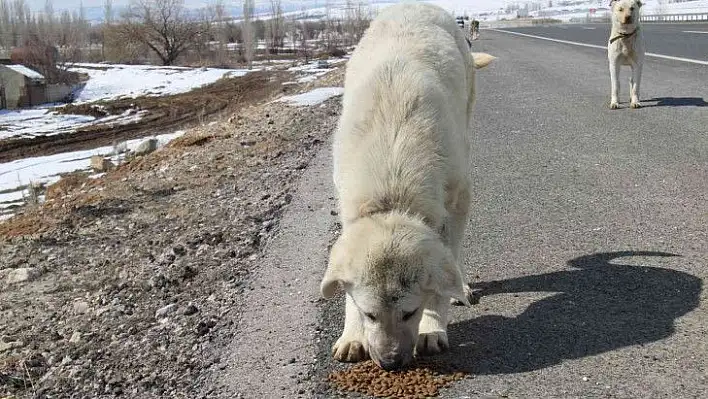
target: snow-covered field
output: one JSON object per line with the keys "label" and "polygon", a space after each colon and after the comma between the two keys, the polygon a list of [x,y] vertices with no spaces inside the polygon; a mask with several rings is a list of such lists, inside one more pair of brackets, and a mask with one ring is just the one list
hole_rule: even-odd
{"label": "snow-covered field", "polygon": [[[138,65],[74,64],[70,70],[88,74],[90,78],[86,85],[79,94],[74,104],[86,103],[144,96],[160,96],[183,93],[214,82],[223,77],[236,77],[245,75],[248,71],[244,69],[233,69],[166,67]],[[62,104],[47,104],[28,109],[0,111],[0,139],[16,138],[30,138],[34,136],[49,135],[71,132],[83,127],[95,124],[125,124],[137,122],[143,114],[140,110],[129,110],[120,115],[113,115],[101,118],[83,115],[65,115],[55,112],[51,109]],[[320,69],[315,62],[306,65],[289,69],[300,74],[299,83],[307,82],[327,73],[330,69]],[[263,65],[257,65],[253,70],[268,69]],[[345,61],[344,59],[336,59],[329,62],[333,64]]]}
{"label": "snow-covered field", "polygon": [[[74,71],[89,74],[89,79],[74,104],[86,103],[143,96],[159,96],[182,93],[211,83],[223,77],[246,75],[247,70],[235,69],[160,67],[155,66],[135,65],[75,64],[70,69]],[[72,132],[79,128],[94,124],[125,124],[137,122],[144,113],[130,109],[121,115],[115,115],[99,118],[83,115],[65,115],[55,112],[51,109],[62,104],[48,104],[27,109],[0,111],[0,139],[15,137],[23,138]]]}
{"label": "snow-covered field", "polygon": [[76,103],[131,97],[146,96],[159,96],[182,93],[211,83],[223,77],[235,77],[244,75],[249,71],[240,69],[196,68],[149,66],[145,65],[95,64],[84,64],[73,64],[70,70],[88,74],[90,78],[86,86],[78,96]]}
{"label": "snow-covered field", "polygon": [[[141,96],[158,96],[181,93],[213,82],[224,76],[243,76],[248,70],[208,69],[197,69],[169,67],[92,64],[76,64],[71,69],[89,74],[90,80],[77,99],[77,103],[88,103],[96,101]],[[7,216],[9,207],[22,204],[28,193],[25,187],[32,183],[50,184],[60,179],[60,175],[89,168],[89,158],[94,155],[112,155],[116,149],[107,146],[84,151],[78,151],[38,157],[27,158],[0,164],[0,219]],[[143,111],[129,110],[122,114],[97,119],[91,116],[77,115],[62,115],[51,111],[55,103],[18,111],[0,111],[0,138],[54,134],[73,131],[80,127],[92,124],[113,124],[130,123],[139,121]],[[292,105],[315,105],[342,93],[342,88],[323,88],[307,93],[280,99]],[[297,83],[307,82],[330,72],[331,68],[320,68],[316,60],[307,64],[288,69],[297,74]],[[179,132],[156,136],[162,144],[184,133]],[[133,149],[147,138],[127,141],[127,149]],[[347,60],[342,58],[329,61],[330,66]],[[253,70],[271,68],[260,63]]]}

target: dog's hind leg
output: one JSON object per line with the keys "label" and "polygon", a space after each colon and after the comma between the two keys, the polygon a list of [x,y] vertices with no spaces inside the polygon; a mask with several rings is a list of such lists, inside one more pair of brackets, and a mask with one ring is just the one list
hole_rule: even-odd
{"label": "dog's hind leg", "polygon": [[618,109],[619,107],[618,96],[620,88],[619,80],[620,66],[619,60],[615,59],[610,61],[609,66],[610,67],[611,87],[611,92],[610,109]]}
{"label": "dog's hind leg", "polygon": [[642,106],[639,100],[640,92],[640,85],[641,81],[642,69],[641,64],[635,62],[631,64],[632,74],[630,78],[630,93],[631,95],[630,100],[630,104],[631,108],[639,108]]}
{"label": "dog's hind leg", "polygon": [[369,358],[368,349],[366,345],[366,338],[364,332],[364,327],[358,310],[348,294],[346,296],[345,323],[342,335],[340,337],[332,347],[332,355],[336,360],[344,362],[357,362],[365,360]]}
{"label": "dog's hind leg", "polygon": [[[464,278],[465,274],[460,257],[462,242],[464,238],[469,216],[471,196],[470,191],[471,182],[468,181],[464,187],[456,190],[455,196],[456,200],[452,203],[446,204],[449,214],[447,225],[445,231],[445,241],[451,250],[461,274]],[[471,305],[480,302],[467,283],[464,286],[464,293],[467,300]],[[455,306],[464,306],[463,302],[454,298],[450,298],[450,303]]]}

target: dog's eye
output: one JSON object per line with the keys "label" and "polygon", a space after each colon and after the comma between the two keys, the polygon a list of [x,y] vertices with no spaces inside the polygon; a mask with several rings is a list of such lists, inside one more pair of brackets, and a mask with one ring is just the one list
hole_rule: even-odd
{"label": "dog's eye", "polygon": [[630,7],[630,11],[633,11],[634,9],[634,7]]}
{"label": "dog's eye", "polygon": [[373,314],[369,313],[365,313],[365,315],[370,321],[375,322],[376,320],[376,319]]}
{"label": "dog's eye", "polygon": [[623,11],[623,8],[621,7],[620,6],[619,11]]}
{"label": "dog's eye", "polygon": [[418,309],[414,309],[416,310],[406,313],[403,314],[403,321],[407,321],[410,319],[417,313]]}

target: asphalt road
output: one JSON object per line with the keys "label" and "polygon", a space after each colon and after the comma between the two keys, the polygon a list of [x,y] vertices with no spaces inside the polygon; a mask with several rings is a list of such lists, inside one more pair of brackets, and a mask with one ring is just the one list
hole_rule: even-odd
{"label": "asphalt road", "polygon": [[[641,28],[645,37],[647,52],[704,61],[708,61],[708,23],[672,24],[660,24],[644,23]],[[590,44],[606,47],[608,41],[610,29],[610,24],[570,24],[566,25],[554,25],[534,27],[510,28],[504,28],[503,30],[544,37]]]}
{"label": "asphalt road", "polygon": [[[608,110],[609,79],[604,51],[485,30],[474,51],[486,51],[500,58],[479,73],[474,138],[474,204],[463,254],[468,279],[484,293],[478,306],[454,309],[450,330],[452,350],[442,358],[472,375],[443,392],[442,398],[586,398],[705,397],[708,392],[708,297],[704,288],[708,272],[708,66],[655,58],[646,61],[641,100],[646,108],[629,110],[627,85],[622,86],[622,110]],[[339,366],[330,360],[329,348],[340,333],[343,321],[343,301],[320,301],[318,287],[326,265],[328,247],[336,220],[331,179],[331,160],[329,147],[309,166],[293,199],[293,207],[284,217],[279,236],[269,244],[263,269],[253,283],[254,290],[240,319],[245,327],[236,339],[224,379],[240,397],[257,398],[336,397],[323,382],[328,372]]]}
{"label": "asphalt road", "polygon": [[629,69],[622,70],[621,110],[609,110],[609,78],[606,51],[546,41],[486,31],[475,48],[500,57],[487,69],[480,71],[474,148],[475,186],[473,213],[465,246],[470,280],[488,293],[475,308],[457,310],[449,332],[456,346],[447,358],[475,375],[442,397],[583,398],[705,397],[708,392],[708,296],[704,287],[708,274],[708,89],[708,66],[654,58],[646,60],[641,99],[647,107],[637,110],[627,108]]}

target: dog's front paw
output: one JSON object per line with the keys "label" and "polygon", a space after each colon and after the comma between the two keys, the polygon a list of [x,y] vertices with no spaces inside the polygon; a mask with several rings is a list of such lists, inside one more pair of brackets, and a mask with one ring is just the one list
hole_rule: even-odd
{"label": "dog's front paw", "polygon": [[449,348],[448,338],[446,332],[442,331],[438,331],[434,332],[424,333],[419,334],[416,349],[417,354],[425,356],[438,354],[445,351]]}
{"label": "dog's front paw", "polygon": [[[467,300],[470,305],[479,304],[481,295],[481,290],[472,290],[468,285],[464,285],[464,293]],[[450,298],[450,304],[454,306],[465,306],[464,302],[454,298]]]}
{"label": "dog's front paw", "polygon": [[368,351],[361,341],[347,337],[341,336],[332,347],[332,354],[335,359],[342,362],[357,362],[367,360],[369,357]]}
{"label": "dog's front paw", "polygon": [[612,109],[619,109],[620,107],[618,102],[614,101],[613,100],[610,104],[609,108]]}
{"label": "dog's front paw", "polygon": [[641,108],[642,106],[642,104],[638,101],[633,101],[630,103],[630,107],[633,108]]}

